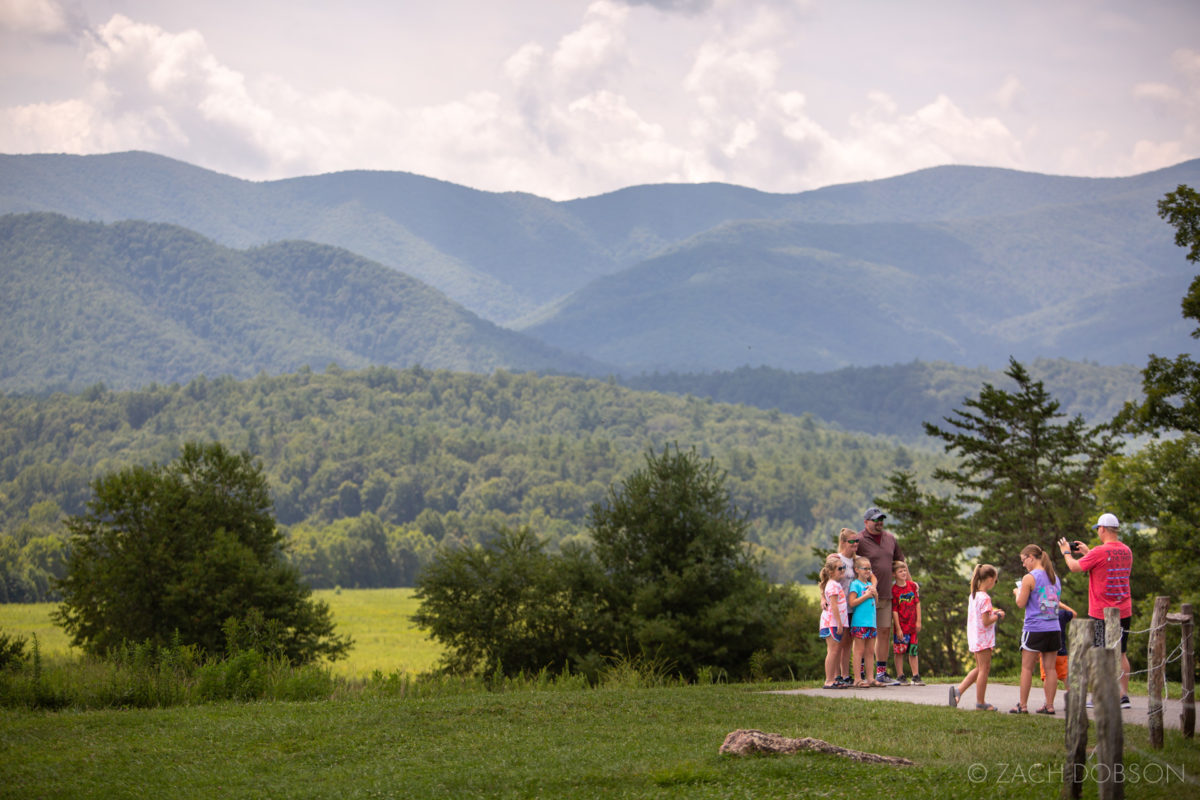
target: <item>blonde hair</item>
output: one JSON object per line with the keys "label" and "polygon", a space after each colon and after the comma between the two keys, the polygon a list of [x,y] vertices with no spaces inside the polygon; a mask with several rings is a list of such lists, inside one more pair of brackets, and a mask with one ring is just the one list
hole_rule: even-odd
{"label": "blonde hair", "polygon": [[908,566],[906,562],[902,560],[895,560],[892,564],[893,574],[902,567],[908,570]]}
{"label": "blonde hair", "polygon": [[980,564],[975,567],[971,577],[970,592],[972,600],[984,581],[994,577],[998,577],[998,570],[995,566],[988,564]]}
{"label": "blonde hair", "polygon": [[866,565],[864,566],[871,567],[871,562],[867,557],[863,556],[856,556],[854,559],[854,565],[856,569],[861,566]]}
{"label": "blonde hair", "polygon": [[843,564],[840,554],[833,553],[828,555],[822,568],[819,575],[819,591],[823,596],[827,583],[836,576],[837,567],[842,566]]}
{"label": "blonde hair", "polygon": [[1030,544],[1023,548],[1020,553],[1021,557],[1032,556],[1039,559],[1041,567],[1046,573],[1050,583],[1054,584],[1057,578],[1052,559],[1044,549],[1035,544]]}
{"label": "blonde hair", "polygon": [[844,527],[840,529],[839,536],[839,545],[844,544],[851,538],[857,536],[858,532],[848,528]]}

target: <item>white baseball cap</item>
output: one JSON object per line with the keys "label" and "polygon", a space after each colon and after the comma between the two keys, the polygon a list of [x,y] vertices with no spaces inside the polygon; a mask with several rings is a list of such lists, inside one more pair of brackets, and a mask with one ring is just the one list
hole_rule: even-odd
{"label": "white baseball cap", "polygon": [[1103,527],[1115,529],[1119,528],[1119,522],[1116,516],[1110,513],[1103,513],[1099,518],[1097,523],[1092,526],[1093,530]]}

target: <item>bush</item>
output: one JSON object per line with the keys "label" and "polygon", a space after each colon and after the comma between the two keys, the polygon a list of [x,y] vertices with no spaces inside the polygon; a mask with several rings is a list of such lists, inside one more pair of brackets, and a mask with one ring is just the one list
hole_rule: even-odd
{"label": "bush", "polygon": [[18,636],[14,637],[0,631],[0,671],[21,666],[28,660],[29,656],[25,651],[26,638]]}

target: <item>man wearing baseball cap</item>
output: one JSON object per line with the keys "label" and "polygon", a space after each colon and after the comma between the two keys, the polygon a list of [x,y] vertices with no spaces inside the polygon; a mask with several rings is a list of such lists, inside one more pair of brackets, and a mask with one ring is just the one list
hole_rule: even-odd
{"label": "man wearing baseball cap", "polygon": [[1130,665],[1126,654],[1132,611],[1130,576],[1133,558],[1130,548],[1119,540],[1119,520],[1112,513],[1103,513],[1093,527],[1102,543],[1093,549],[1078,541],[1072,543],[1063,538],[1059,539],[1058,545],[1068,568],[1075,572],[1088,573],[1089,617],[1100,622],[1094,624],[1095,629],[1094,646],[1104,646],[1104,608],[1114,607],[1119,609],[1122,632],[1121,647],[1123,672],[1120,677],[1122,693],[1121,708],[1131,708],[1128,692]]}
{"label": "man wearing baseball cap", "polygon": [[877,617],[876,660],[875,682],[887,685],[898,685],[899,681],[887,675],[887,665],[892,647],[892,608],[893,562],[906,560],[894,535],[884,529],[885,514],[878,507],[869,507],[864,514],[864,529],[860,531],[857,555],[868,558],[877,583],[878,598],[876,604]]}

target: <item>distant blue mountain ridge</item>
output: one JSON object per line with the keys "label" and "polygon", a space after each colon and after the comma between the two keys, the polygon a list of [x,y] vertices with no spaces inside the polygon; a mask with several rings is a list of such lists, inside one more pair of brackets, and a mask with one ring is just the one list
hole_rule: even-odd
{"label": "distant blue mountain ridge", "polygon": [[[399,272],[433,288],[420,303],[449,308],[523,333],[485,359],[449,358],[484,368],[506,365],[496,352],[522,350],[511,366],[633,374],[654,370],[699,372],[762,366],[794,371],[821,371],[923,360],[997,368],[1011,355],[1027,360],[1044,357],[1112,364],[1143,364],[1149,352],[1170,355],[1193,348],[1178,305],[1193,275],[1168,226],[1157,217],[1155,203],[1179,184],[1200,185],[1200,160],[1128,178],[1084,179],[978,167],[942,166],[892,178],[779,195],[723,184],[641,186],[561,203],[522,193],[489,193],[406,173],[354,171],[267,182],[244,181],[146,152],[94,156],[0,155],[0,213],[54,212],[76,220],[169,222],[239,251],[297,239],[342,249],[367,264],[354,269]],[[356,322],[347,306],[318,312],[331,325],[342,312],[341,331],[353,342],[384,320],[379,309]],[[327,281],[311,281],[310,313],[339,294],[336,270]],[[322,270],[323,259],[305,250],[309,270]],[[420,348],[404,347],[403,358],[421,361]],[[461,337],[455,347],[474,347],[474,339]]]}

